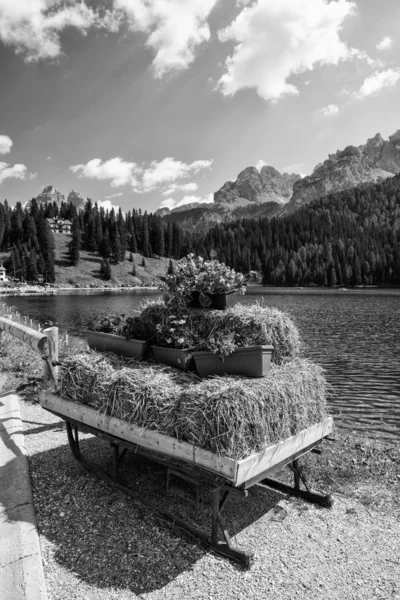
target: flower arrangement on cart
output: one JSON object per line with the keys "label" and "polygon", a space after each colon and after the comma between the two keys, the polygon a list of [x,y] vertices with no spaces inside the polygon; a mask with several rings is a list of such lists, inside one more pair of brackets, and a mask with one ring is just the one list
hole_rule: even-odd
{"label": "flower arrangement on cart", "polygon": [[[194,484],[196,503],[204,501],[204,482],[212,486],[212,529],[211,538],[197,531],[178,516],[163,511],[163,516],[199,538],[217,552],[250,567],[251,554],[234,546],[222,523],[220,514],[228,492],[235,491],[245,494],[247,489],[259,482],[327,506],[331,504],[331,497],[300,489],[299,482],[303,475],[297,464],[297,457],[315,447],[332,431],[333,423],[327,408],[328,385],[321,367],[302,357],[302,345],[298,329],[290,316],[265,304],[237,301],[246,290],[247,277],[218,262],[214,256],[207,260],[190,255],[174,264],[174,271],[166,277],[161,300],[146,303],[138,314],[115,316],[104,315],[93,319],[89,325],[88,340],[93,333],[109,337],[111,347],[100,341],[93,342],[89,351],[68,357],[61,366],[58,395],[46,394],[41,399],[42,406],[66,420],[70,445],[75,457],[83,462],[78,436],[79,428],[107,438],[113,444],[113,476],[116,481],[120,457],[119,446],[152,456],[164,466],[173,460],[174,472]],[[289,462],[295,474],[295,487],[265,477],[272,472]],[[237,294],[234,305],[216,309],[212,295],[221,294]],[[133,358],[124,347],[111,345],[122,342],[132,345],[136,340],[144,344],[144,350]],[[157,353],[158,349],[182,355],[171,359]],[[222,543],[217,536],[220,527],[226,541]],[[92,472],[99,474],[101,470],[96,466]],[[225,500],[219,501],[221,489]],[[201,483],[196,478],[201,471]]]}

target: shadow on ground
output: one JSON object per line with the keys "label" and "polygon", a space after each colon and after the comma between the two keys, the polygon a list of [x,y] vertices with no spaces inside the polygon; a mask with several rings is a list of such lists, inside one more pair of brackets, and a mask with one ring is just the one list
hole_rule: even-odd
{"label": "shadow on ground", "polygon": [[[155,512],[109,487],[89,473],[73,458],[68,446],[60,446],[34,455],[30,460],[35,502],[39,531],[51,544],[54,559],[62,566],[70,570],[82,581],[100,588],[111,588],[141,594],[162,588],[181,574],[190,570],[196,562],[208,553],[207,549],[193,541],[187,534],[159,518]],[[210,531],[210,510],[208,506],[197,514],[194,505],[175,496],[166,496],[166,469],[149,461],[142,461],[138,455],[128,453],[121,468],[121,480],[156,502],[161,507],[200,527],[206,532]],[[226,504],[225,521],[232,535],[239,535],[235,542],[240,547],[240,533],[276,506],[277,502],[282,498],[280,494],[253,489],[247,499],[232,496]],[[86,457],[111,472],[111,449],[105,442],[92,437],[81,440],[81,450]]]}

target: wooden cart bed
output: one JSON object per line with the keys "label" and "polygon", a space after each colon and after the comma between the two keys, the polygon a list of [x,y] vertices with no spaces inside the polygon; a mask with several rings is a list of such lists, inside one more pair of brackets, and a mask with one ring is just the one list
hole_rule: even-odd
{"label": "wooden cart bed", "polygon": [[[90,407],[78,404],[46,391],[41,396],[40,401],[43,408],[64,419],[67,424],[68,439],[75,458],[91,471],[130,496],[151,507],[218,553],[228,557],[247,567],[251,565],[252,553],[235,548],[223,523],[222,509],[230,493],[248,494],[248,489],[254,485],[276,489],[328,507],[332,504],[332,497],[311,491],[298,463],[298,458],[311,451],[321,453],[316,447],[333,431],[333,419],[329,418],[295,435],[241,460],[222,458],[215,454],[186,442],[102,414]],[[166,466],[169,474],[191,481],[195,485],[197,502],[204,500],[204,486],[210,486],[212,494],[212,517],[211,536],[206,535],[181,520],[178,516],[158,510],[151,499],[144,499],[136,492],[118,484],[118,464],[129,449],[138,452]],[[83,458],[80,450],[78,434],[79,429],[99,436],[110,442],[114,450],[112,477]],[[269,478],[270,474],[287,465],[294,472],[294,486]],[[223,533],[224,542],[219,541],[219,530]],[[301,489],[301,480],[307,489]]]}

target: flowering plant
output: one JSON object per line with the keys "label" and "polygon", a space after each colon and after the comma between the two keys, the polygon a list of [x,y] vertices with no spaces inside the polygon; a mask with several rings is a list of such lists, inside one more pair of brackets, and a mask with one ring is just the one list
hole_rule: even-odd
{"label": "flowering plant", "polygon": [[210,306],[211,302],[209,295],[218,294],[226,294],[234,292],[244,294],[246,289],[247,277],[215,259],[215,254],[212,254],[210,260],[205,260],[200,256],[195,258],[194,254],[189,254],[187,257],[180,260],[174,266],[173,273],[166,274],[164,289],[168,292],[167,303],[173,298],[176,301],[180,301],[185,304],[190,304],[194,294],[197,294],[201,306],[205,307]]}
{"label": "flowering plant", "polygon": [[149,336],[147,329],[138,316],[127,317],[123,314],[120,316],[102,316],[97,314],[90,319],[87,324],[87,328],[91,331],[106,333],[122,336],[128,340],[131,339],[146,340]]}
{"label": "flowering plant", "polygon": [[191,348],[194,342],[194,338],[189,320],[189,315],[185,314],[179,314],[178,311],[174,311],[178,314],[172,314],[166,315],[162,322],[156,325],[155,343],[161,346],[175,348]]}

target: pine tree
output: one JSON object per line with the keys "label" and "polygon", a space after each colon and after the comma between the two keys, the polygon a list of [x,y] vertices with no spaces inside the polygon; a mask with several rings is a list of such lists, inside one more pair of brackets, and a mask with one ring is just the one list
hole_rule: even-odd
{"label": "pine tree", "polygon": [[110,280],[111,278],[111,268],[109,260],[105,258],[103,258],[101,262],[100,270],[100,274],[103,278],[105,280]]}
{"label": "pine tree", "polygon": [[69,244],[69,257],[72,265],[75,266],[79,263],[80,256],[81,242],[81,233],[79,227],[79,221],[75,218],[72,223],[71,231],[72,233],[72,238]]}
{"label": "pine tree", "polygon": [[146,212],[143,217],[142,224],[142,252],[144,257],[150,257],[152,250],[150,245],[149,234],[149,229],[148,216]]}
{"label": "pine tree", "polygon": [[136,276],[137,272],[136,269],[136,265],[134,261],[132,259],[132,267],[131,274],[134,276]]}
{"label": "pine tree", "polygon": [[108,230],[108,228],[106,228],[104,232],[104,233],[100,248],[100,252],[103,258],[108,259],[109,259],[111,253],[110,244],[110,238]]}
{"label": "pine tree", "polygon": [[144,267],[146,266],[145,258],[143,256],[141,266]]}
{"label": "pine tree", "polygon": [[29,257],[27,261],[27,279],[30,281],[36,281],[38,277],[37,258],[36,252],[35,251],[33,247],[30,252]]}
{"label": "pine tree", "polygon": [[168,275],[173,275],[175,273],[174,266],[172,260],[170,258],[168,267],[167,272]]}

